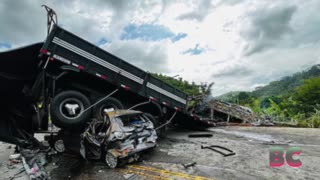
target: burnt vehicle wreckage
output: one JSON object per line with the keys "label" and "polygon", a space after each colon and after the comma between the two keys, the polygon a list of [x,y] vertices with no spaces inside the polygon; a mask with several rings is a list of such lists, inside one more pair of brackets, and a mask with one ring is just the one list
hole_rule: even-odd
{"label": "burnt vehicle wreckage", "polygon": [[[165,134],[166,127],[170,123],[178,124],[182,126],[208,126],[199,116],[188,112],[187,105],[190,97],[181,91],[154,77],[150,74],[107,52],[71,33],[57,25],[57,16],[53,10],[45,6],[48,13],[48,35],[45,41],[17,49],[0,53],[0,79],[2,86],[0,90],[1,97],[0,106],[0,140],[6,142],[15,144],[21,149],[37,147],[43,147],[34,137],[34,133],[43,132],[50,134],[46,138],[53,149],[59,152],[70,150],[81,153],[85,158],[99,159],[104,156],[108,166],[115,167],[119,159],[138,158],[138,153],[144,150],[155,147],[157,137]],[[52,133],[52,124],[59,128],[57,134]]]}

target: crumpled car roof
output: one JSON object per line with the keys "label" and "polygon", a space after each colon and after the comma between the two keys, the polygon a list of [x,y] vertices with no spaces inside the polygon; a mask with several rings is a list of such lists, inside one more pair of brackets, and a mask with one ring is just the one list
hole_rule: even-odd
{"label": "crumpled car roof", "polygon": [[116,110],[114,111],[106,112],[110,119],[115,118],[113,117],[118,117],[126,115],[141,114],[143,113],[141,111],[131,110]]}

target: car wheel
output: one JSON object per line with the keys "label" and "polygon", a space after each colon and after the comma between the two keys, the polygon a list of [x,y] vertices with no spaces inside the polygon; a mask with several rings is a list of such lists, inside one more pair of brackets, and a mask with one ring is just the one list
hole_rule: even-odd
{"label": "car wheel", "polygon": [[58,153],[62,153],[65,152],[65,146],[63,140],[60,139],[58,140],[54,143],[54,148]]}
{"label": "car wheel", "polygon": [[108,98],[107,98],[101,102],[97,104],[94,108],[94,115],[97,119],[102,120],[103,120],[105,112],[105,110],[113,110],[124,109],[124,107],[122,103],[117,99],[115,98],[110,97]]}
{"label": "car wheel", "polygon": [[[152,114],[148,113],[144,113],[144,114],[153,124],[154,128],[157,128],[159,126],[159,122],[158,121]],[[156,130],[157,137],[158,135],[159,137],[161,133],[161,129],[160,129]]]}
{"label": "car wheel", "polygon": [[50,109],[51,114],[52,122],[59,127],[64,128],[77,128],[82,126],[90,117],[91,113],[90,109],[85,112],[83,112],[84,110],[90,106],[90,102],[88,98],[83,94],[77,91],[63,91],[54,97],[51,104]]}
{"label": "car wheel", "polygon": [[117,157],[115,157],[112,153],[108,152],[107,152],[105,156],[105,161],[107,165],[111,168],[116,168],[118,164],[118,160]]}

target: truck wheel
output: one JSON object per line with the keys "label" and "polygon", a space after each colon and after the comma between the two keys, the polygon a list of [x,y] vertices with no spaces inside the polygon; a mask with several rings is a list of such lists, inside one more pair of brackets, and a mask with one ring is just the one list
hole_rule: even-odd
{"label": "truck wheel", "polygon": [[51,117],[54,124],[62,128],[75,128],[80,127],[90,118],[91,112],[90,110],[85,111],[87,112],[82,113],[84,110],[90,106],[90,102],[88,98],[84,95],[81,93],[77,91],[73,91],[69,90],[71,91],[64,91],[55,96],[52,101],[50,108],[51,113]]}
{"label": "truck wheel", "polygon": [[[159,122],[157,120],[152,114],[148,113],[144,113],[144,114],[153,124],[155,129],[156,128],[159,126]],[[161,133],[161,129],[157,129],[159,130],[156,130],[156,133],[158,137],[159,137]]]}
{"label": "truck wheel", "polygon": [[122,103],[118,100],[115,98],[109,97],[101,102],[95,106],[93,110],[94,114],[95,117],[100,120],[103,120],[105,112],[103,111],[108,110],[113,110],[124,109],[124,107]]}

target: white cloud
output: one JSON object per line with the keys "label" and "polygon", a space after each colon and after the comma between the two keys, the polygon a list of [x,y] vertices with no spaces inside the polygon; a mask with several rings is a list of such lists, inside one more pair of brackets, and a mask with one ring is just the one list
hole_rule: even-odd
{"label": "white cloud", "polygon": [[168,73],[169,69],[167,60],[168,60],[167,50],[166,49],[166,44],[170,41],[168,40],[153,42],[148,42],[137,39],[136,40],[124,41],[117,40],[107,44],[101,47],[117,56],[138,67],[147,71],[151,72],[164,73]]}
{"label": "white cloud", "polygon": [[244,24],[243,30],[241,32],[242,37],[248,42],[244,50],[245,55],[250,55],[264,50],[273,46],[275,46],[280,42],[278,41],[283,41],[286,36],[291,34],[293,30],[290,23],[293,16],[297,9],[296,5],[276,5],[272,4],[270,5],[266,5],[259,7],[252,12],[249,12],[248,16]]}
{"label": "white cloud", "polygon": [[203,21],[209,13],[211,10],[213,6],[212,5],[212,1],[210,0],[198,0],[191,3],[189,5],[193,7],[191,12],[186,13],[182,14],[177,17],[180,20],[190,20]]}
{"label": "white cloud", "polygon": [[[94,43],[98,42],[102,38],[107,39],[109,43],[102,45],[103,48],[145,70],[165,73],[169,75],[178,75],[190,81],[201,82],[215,82],[212,94],[217,95],[230,91],[243,90],[251,90],[255,87],[301,70],[315,63],[319,63],[320,51],[320,17],[319,13],[320,7],[320,2],[316,0],[305,1],[301,0],[293,0],[289,2],[260,0],[245,1],[241,0],[199,1],[191,0],[158,0],[138,1],[116,0],[78,1],[74,0],[66,1],[59,0],[55,1],[27,0],[19,2],[8,0],[2,0],[0,4],[0,42],[9,42],[13,48],[19,46],[44,40],[46,33],[46,13],[39,5],[47,4],[56,10],[60,25],[70,31]],[[150,41],[143,41],[139,39],[125,40],[120,39],[124,27],[130,24],[146,24],[144,23],[160,25],[167,28],[175,34],[186,33],[186,37],[175,42],[166,39],[154,42]],[[196,56],[185,52],[189,49],[194,48],[197,44],[203,51]]]}

